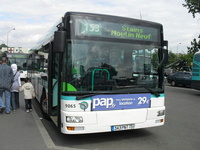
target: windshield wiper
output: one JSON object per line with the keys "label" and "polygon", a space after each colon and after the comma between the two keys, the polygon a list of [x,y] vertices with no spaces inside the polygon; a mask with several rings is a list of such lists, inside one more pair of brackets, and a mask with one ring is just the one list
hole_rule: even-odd
{"label": "windshield wiper", "polygon": [[128,87],[120,88],[122,89],[135,88],[143,88],[149,91],[149,92],[157,97],[161,96],[160,95],[159,93],[153,90],[146,86],[137,86],[131,87],[132,86]]}
{"label": "windshield wiper", "polygon": [[158,97],[161,95],[159,93],[147,87],[142,87],[150,91],[152,93],[150,94],[154,94],[157,98]]}
{"label": "windshield wiper", "polygon": [[[93,93],[82,95],[76,97],[77,100],[81,100],[81,99],[93,96],[101,94],[101,95],[104,94],[104,95],[109,94],[138,94],[134,92],[133,93],[131,92],[125,93],[127,92],[116,92],[118,93],[114,92],[103,92],[101,93]],[[149,91],[149,92],[157,97],[161,96],[160,95],[159,93],[147,87],[143,86],[138,86],[140,87],[126,87],[121,89],[135,88],[143,88]]]}
{"label": "windshield wiper", "polygon": [[80,95],[76,96],[76,100],[81,100],[81,99],[93,96],[98,95],[102,95],[111,94],[115,94],[112,92],[104,92],[106,91],[98,92],[100,91],[97,92],[93,93],[95,92],[87,93],[83,93]]}

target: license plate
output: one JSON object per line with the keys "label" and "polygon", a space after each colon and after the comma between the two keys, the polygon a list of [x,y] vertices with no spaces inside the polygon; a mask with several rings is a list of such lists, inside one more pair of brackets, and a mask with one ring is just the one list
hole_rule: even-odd
{"label": "license plate", "polygon": [[111,131],[116,131],[127,130],[134,129],[135,125],[136,124],[127,124],[125,125],[121,125],[111,126]]}

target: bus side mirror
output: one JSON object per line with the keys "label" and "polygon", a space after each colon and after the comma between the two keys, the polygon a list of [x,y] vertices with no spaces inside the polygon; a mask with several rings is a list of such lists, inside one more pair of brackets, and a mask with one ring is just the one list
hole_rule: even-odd
{"label": "bus side mirror", "polygon": [[168,62],[168,41],[163,41],[163,45],[164,49],[163,48],[164,58],[164,64],[167,64]]}
{"label": "bus side mirror", "polygon": [[168,62],[168,50],[165,49],[163,50],[164,54],[164,64],[167,64]]}
{"label": "bus side mirror", "polygon": [[56,31],[54,34],[54,39],[53,48],[53,52],[62,53],[63,53],[65,49],[66,39],[66,32],[64,31]]}

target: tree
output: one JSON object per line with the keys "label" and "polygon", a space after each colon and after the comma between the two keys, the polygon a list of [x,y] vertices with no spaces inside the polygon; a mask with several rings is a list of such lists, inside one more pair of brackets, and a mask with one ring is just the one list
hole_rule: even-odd
{"label": "tree", "polygon": [[194,18],[195,18],[195,14],[200,13],[200,0],[185,0],[186,4],[181,4],[188,9],[188,13],[192,13],[193,17]]}
{"label": "tree", "polygon": [[0,47],[0,58],[5,55],[5,53],[8,51],[2,52],[1,51],[2,47],[8,47],[4,44],[1,44]]}
{"label": "tree", "polygon": [[3,47],[7,47],[7,45],[3,44],[1,44],[0,47],[1,50],[2,48]]}
{"label": "tree", "polygon": [[8,51],[6,51],[4,52],[0,52],[0,59],[3,55],[4,57],[7,52]]}
{"label": "tree", "polygon": [[178,60],[178,58],[176,54],[171,51],[169,51],[168,56],[168,61],[167,65],[171,64],[176,61]]}
{"label": "tree", "polygon": [[191,40],[191,47],[187,47],[188,49],[187,53],[189,54],[193,54],[193,55],[200,50],[200,41],[196,42],[198,41],[194,38],[192,42]]}
{"label": "tree", "polygon": [[[189,8],[188,13],[192,13],[193,17],[194,18],[195,18],[195,14],[199,13],[200,15],[200,0],[185,0],[186,4],[183,4],[183,6],[187,8],[188,10]],[[195,40],[194,38],[192,42],[191,40],[191,47],[186,47],[188,48],[188,52],[187,56],[188,55],[187,57],[189,61],[192,60],[194,54],[200,50],[200,41],[197,42],[196,38]],[[199,37],[200,39],[200,34]]]}
{"label": "tree", "polygon": [[173,69],[179,71],[191,71],[191,63],[193,58],[193,54],[177,54],[179,55],[172,53],[174,52],[169,51],[168,58],[169,56],[168,63],[166,66],[166,69],[171,68],[169,69]]}
{"label": "tree", "polygon": [[179,65],[179,70],[186,71],[191,71],[191,67],[193,66],[191,66],[193,58],[193,54],[191,53],[187,53],[189,54],[180,54],[179,56],[180,60],[182,60]]}

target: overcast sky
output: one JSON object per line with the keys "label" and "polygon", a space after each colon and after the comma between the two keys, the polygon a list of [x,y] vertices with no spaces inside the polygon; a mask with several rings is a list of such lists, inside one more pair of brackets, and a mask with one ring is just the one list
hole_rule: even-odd
{"label": "overcast sky", "polygon": [[[169,50],[175,53],[187,53],[187,46],[191,46],[191,42],[195,37],[197,40],[200,33],[200,15],[198,15],[194,18],[189,14],[187,9],[181,5],[186,1],[182,0],[17,0],[1,0],[0,5],[0,45],[4,42],[7,46],[7,38],[8,40],[8,45],[14,47],[21,47],[30,48],[34,47],[37,42],[48,30],[52,26],[68,11],[74,11],[96,13],[114,15],[127,17],[152,21],[157,22],[162,24],[164,29],[164,39],[169,41]],[[14,28],[17,30],[12,30]]]}

